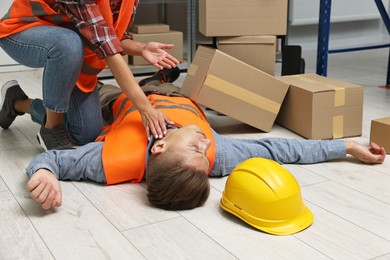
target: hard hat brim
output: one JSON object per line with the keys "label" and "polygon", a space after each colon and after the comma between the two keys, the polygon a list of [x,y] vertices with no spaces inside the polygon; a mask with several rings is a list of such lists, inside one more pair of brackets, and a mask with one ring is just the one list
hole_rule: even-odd
{"label": "hard hat brim", "polygon": [[289,235],[297,233],[307,228],[312,224],[314,220],[314,216],[308,207],[307,208],[304,204],[300,213],[297,217],[291,219],[285,220],[273,221],[265,220],[254,217],[243,211],[239,211],[235,206],[226,199],[223,196],[219,203],[223,209],[228,212],[234,215],[253,227],[259,230],[270,234],[277,235]]}

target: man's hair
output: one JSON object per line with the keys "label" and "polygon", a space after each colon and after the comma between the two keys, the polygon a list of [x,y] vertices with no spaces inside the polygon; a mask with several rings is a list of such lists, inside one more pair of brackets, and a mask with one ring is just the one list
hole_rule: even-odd
{"label": "man's hair", "polygon": [[207,172],[196,169],[196,167],[192,167],[185,164],[185,156],[184,156],[168,150],[163,153],[155,155],[151,155],[147,164],[146,177],[148,195],[148,200],[156,207],[168,210],[179,210],[190,209],[201,206],[206,202],[210,192],[210,186]]}

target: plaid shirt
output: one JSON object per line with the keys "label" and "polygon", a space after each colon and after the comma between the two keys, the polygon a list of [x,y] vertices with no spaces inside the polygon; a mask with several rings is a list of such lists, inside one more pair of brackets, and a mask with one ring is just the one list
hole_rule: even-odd
{"label": "plaid shirt", "polygon": [[[75,1],[73,0],[44,0],[57,12],[67,16],[73,21],[73,26],[87,41],[89,47],[95,51],[100,59],[124,51],[119,40],[127,39],[131,39],[131,36],[126,31],[122,39],[118,39],[113,28],[108,26],[94,0]],[[118,18],[122,0],[109,0],[113,17],[114,23]],[[128,27],[130,27],[133,22],[139,0],[135,0],[133,13]]]}

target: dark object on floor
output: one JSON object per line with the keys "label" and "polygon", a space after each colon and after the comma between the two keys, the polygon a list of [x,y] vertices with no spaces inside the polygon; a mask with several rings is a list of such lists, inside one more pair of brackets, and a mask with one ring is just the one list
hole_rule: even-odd
{"label": "dark object on floor", "polygon": [[283,76],[287,75],[304,74],[305,72],[305,61],[302,57],[302,50],[301,46],[297,45],[285,45],[282,49],[282,64],[281,75]]}
{"label": "dark object on floor", "polygon": [[160,70],[156,72],[153,76],[143,79],[139,82],[139,84],[141,87],[147,84],[148,82],[157,80],[161,82],[162,83],[171,83],[175,81],[180,75],[180,71],[178,67],[174,67],[174,68]]}

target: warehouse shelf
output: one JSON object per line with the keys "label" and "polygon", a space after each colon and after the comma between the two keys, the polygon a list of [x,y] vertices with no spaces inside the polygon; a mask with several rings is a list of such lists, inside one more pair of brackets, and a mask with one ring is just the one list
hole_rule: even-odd
{"label": "warehouse shelf", "polygon": [[[161,17],[165,18],[165,4],[186,4],[187,16],[187,26],[186,50],[184,51],[185,57],[186,55],[185,61],[178,65],[179,69],[185,71],[187,69],[193,58],[196,50],[196,0],[141,0],[139,4],[159,4]],[[157,69],[153,66],[137,66],[129,65],[130,68],[134,75],[141,75],[154,73]],[[111,73],[107,68],[99,74],[99,78],[105,78],[112,77]]]}

